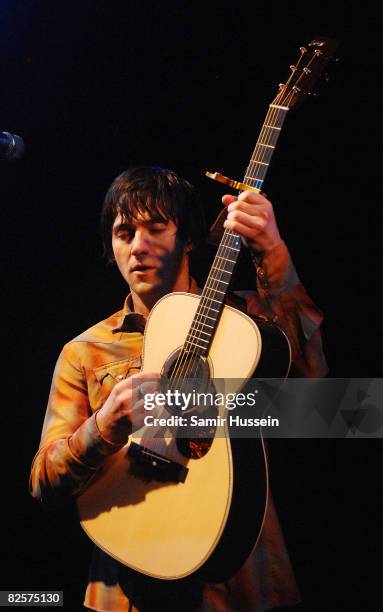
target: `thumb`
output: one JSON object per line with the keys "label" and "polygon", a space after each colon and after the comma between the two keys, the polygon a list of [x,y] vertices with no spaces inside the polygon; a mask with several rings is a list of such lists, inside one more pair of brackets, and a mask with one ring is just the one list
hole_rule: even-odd
{"label": "thumb", "polygon": [[222,196],[222,203],[226,206],[234,202],[238,199],[237,196],[235,196],[227,194],[227,195]]}

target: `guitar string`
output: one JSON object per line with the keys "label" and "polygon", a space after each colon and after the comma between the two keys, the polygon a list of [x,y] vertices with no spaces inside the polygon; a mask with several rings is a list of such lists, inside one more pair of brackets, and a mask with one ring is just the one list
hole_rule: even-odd
{"label": "guitar string", "polygon": [[[194,359],[199,353],[198,346],[192,341],[201,339],[197,334],[201,335],[202,328],[208,326],[212,327],[210,323],[206,323],[207,318],[215,320],[206,313],[211,311],[211,306],[206,305],[213,299],[217,298],[218,284],[221,280],[219,278],[215,280],[211,277],[211,270],[205,284],[205,288],[191,326],[192,332],[188,334],[185,344],[188,350],[182,352],[183,354],[174,373],[174,378],[178,377],[185,376],[188,370],[190,375],[195,375],[198,367],[198,360]],[[217,258],[222,257],[229,254],[227,247],[227,240],[231,238],[225,233],[217,251],[213,264],[212,269],[217,262]],[[217,300],[221,310],[222,304],[221,300]],[[223,269],[224,272],[228,273],[228,270]],[[202,350],[206,351],[205,346]],[[214,294],[215,298],[212,297]]]}
{"label": "guitar string", "polygon": [[[209,316],[202,310],[210,310],[208,304],[213,295],[217,297],[217,290],[220,280],[211,278],[211,270],[205,285],[206,286],[208,281],[209,283],[207,290],[202,294],[197,311],[193,320],[191,328],[194,333],[188,333],[185,345],[189,344],[192,348],[187,351],[177,363],[176,361],[177,366],[173,374],[174,377],[184,375],[187,370],[182,368],[185,364],[187,369],[188,362],[187,357],[194,356],[197,352],[192,341],[193,340],[199,340],[198,332],[201,332],[203,326],[210,326],[203,321]],[[223,257],[228,254],[225,249],[227,245],[221,241],[214,260],[212,268],[218,257]],[[215,283],[215,287],[211,287],[211,283]],[[225,272],[229,271],[223,270]]]}
{"label": "guitar string", "polygon": [[[278,119],[282,116],[279,127],[280,130],[287,110],[273,107],[273,105],[282,103],[283,96],[286,95],[285,89],[289,84],[295,73],[305,53],[303,50],[295,68],[286,83],[286,84],[277,95],[270,106],[260,133],[255,149],[253,153],[246,173],[245,178],[249,178],[257,183],[263,183],[279,134],[274,135],[272,131],[277,126],[278,120],[274,125],[274,118]],[[193,345],[192,340],[198,339],[198,333],[201,334],[201,326],[203,326],[203,316],[208,317],[203,312],[203,308],[208,309],[203,302],[212,299],[207,291],[205,299],[203,295],[200,304],[200,312],[193,320],[192,326],[194,334],[189,332],[186,342]],[[185,354],[178,358],[176,365],[177,376],[187,371],[188,363],[187,356],[191,355],[189,350],[187,355]],[[239,235],[231,235],[235,238],[231,245],[222,243],[222,246],[226,246],[230,249],[233,245],[233,243],[237,245],[240,239]],[[216,296],[218,284],[219,280],[216,285],[212,290]],[[192,355],[199,352],[195,349],[192,349]],[[260,172],[262,169],[261,165],[265,166],[264,171]],[[271,151],[266,151],[267,148],[271,148]],[[258,177],[252,176],[258,173]],[[194,327],[195,322],[198,328]],[[270,120],[270,124],[265,123]],[[227,254],[227,250],[223,252]],[[184,370],[181,369],[184,365]],[[211,286],[209,281],[209,288]]]}
{"label": "guitar string", "polygon": [[[218,255],[229,258],[230,250],[238,246],[238,241],[240,241],[240,236],[232,230],[229,232],[227,229],[220,246],[224,249],[216,251]],[[213,283],[209,282],[209,287],[212,291],[211,293],[207,292],[207,298],[210,298],[213,294],[217,298],[216,293],[217,292],[220,280],[214,282],[213,279]],[[274,117],[277,113],[276,114],[272,108],[272,112],[267,114],[267,118],[271,120],[272,123],[274,123]],[[266,158],[261,150],[258,156],[260,158],[259,161],[263,163]],[[263,128],[261,132],[263,136],[265,132],[271,134],[271,130]],[[253,177],[252,175],[251,180],[254,181],[264,181],[258,177]],[[268,144],[272,141],[267,138],[264,138],[265,144]],[[253,152],[252,161],[253,165],[257,163],[253,158],[254,154]],[[203,323],[197,319],[197,324]],[[196,331],[200,331],[201,327],[194,330]],[[228,270],[222,270],[225,272],[229,272]],[[214,287],[210,286],[215,283]],[[259,147],[255,149],[259,151]],[[202,300],[202,302],[202,308],[204,305]],[[254,172],[259,170],[257,168]],[[203,315],[203,311],[201,314]]]}
{"label": "guitar string", "polygon": [[[192,349],[188,350],[187,354],[177,362],[174,374],[178,377],[185,376],[190,363],[189,359],[191,356],[191,370],[190,374],[196,374],[198,367],[198,360],[193,369],[193,357],[199,355],[198,346],[193,344],[192,340],[204,340],[199,337],[203,327],[208,316],[203,310],[210,310],[211,307],[205,305],[213,300],[220,304],[220,311],[223,306],[222,300],[215,300],[217,297],[218,287],[220,282],[226,282],[219,279],[212,279],[209,272],[207,281],[209,284],[206,292],[201,299],[199,307],[191,327],[194,332],[188,334],[185,344],[191,345]],[[281,109],[276,109],[270,106],[256,146],[251,158],[245,177],[258,182],[264,180],[259,178],[259,174],[262,169],[261,164],[266,166],[261,174],[264,178],[268,165],[265,162],[267,158],[270,162],[271,156],[268,151],[264,151],[265,147],[260,150],[259,143],[261,139],[264,144],[269,145],[273,141],[268,137],[271,136],[273,127],[277,125],[278,121],[274,122],[279,116]],[[225,231],[224,235],[216,255],[213,266],[217,258],[229,259],[230,251],[241,244],[242,241],[238,233]],[[258,173],[258,178],[248,174],[250,165],[257,166],[257,163],[260,168],[250,169],[251,174]],[[254,160],[255,154],[258,150],[258,160]],[[224,269],[222,273],[232,273],[230,271]],[[273,126],[266,129],[267,124]],[[202,350],[207,351],[204,347]],[[266,124],[266,121],[271,123]]]}
{"label": "guitar string", "polygon": [[[249,178],[251,186],[262,187],[259,183],[263,183],[279,134],[274,134],[274,127],[282,127],[286,111],[269,107],[257,142],[245,174],[244,183]],[[193,332],[188,334],[189,344],[193,348],[186,353],[183,348],[180,354],[184,353],[183,358],[179,359],[171,378],[186,377],[188,368],[192,377],[196,374],[198,367],[198,361],[194,358],[199,355],[196,345],[194,348],[192,340],[198,340],[208,316],[204,311],[209,311],[208,302],[217,297],[218,287],[222,285],[224,274],[232,274],[233,270],[225,270],[225,263],[222,270],[215,273],[214,278],[211,276],[213,267],[209,273],[205,284],[209,283],[206,293],[202,296],[199,306],[199,313],[197,312],[192,324]],[[235,247],[242,248],[242,237],[234,231],[225,230],[224,234],[214,259],[213,266],[219,256],[226,258]],[[154,440],[153,448],[154,452],[160,452],[162,443],[161,437]],[[284,92],[280,92],[273,102],[275,104]],[[257,162],[265,162],[267,159],[267,165],[263,167]],[[273,147],[270,152],[262,144]],[[221,310],[224,306],[223,301],[219,300]],[[196,364],[193,369],[193,358]],[[211,340],[211,333],[208,338]],[[271,154],[266,155],[267,151]]]}
{"label": "guitar string", "polygon": [[[181,377],[181,373],[182,371],[182,376],[180,388],[181,393],[186,384],[185,379],[189,374],[192,379],[196,377],[199,364],[199,360],[194,357],[199,356],[199,352],[196,345],[195,347],[191,342],[192,347],[187,356],[191,356],[191,362],[188,360],[182,364],[182,366],[177,373],[177,377]],[[214,294],[217,298],[217,291],[216,287],[213,292],[210,288],[212,279],[210,275],[210,271],[205,286],[209,287],[207,290],[206,294],[201,300],[204,309],[208,308],[203,302],[207,303],[208,299],[212,299],[210,295]],[[226,245],[227,239],[231,239],[226,233],[222,240],[214,260],[215,261],[218,254],[225,254],[227,250]],[[197,324],[201,332],[201,326],[205,325],[204,321],[208,315],[202,312],[199,316]],[[192,328],[194,324],[194,319],[193,321]],[[218,283],[216,285],[217,288]]]}
{"label": "guitar string", "polygon": [[[278,94],[270,106],[254,151],[249,164],[251,174],[245,176],[258,183],[263,182],[270,161],[272,156],[273,151],[265,151],[264,148],[274,148],[278,139],[279,134],[274,135],[272,131],[274,128],[281,129],[287,109],[277,108],[273,105],[282,103],[282,98],[286,94],[285,90],[294,75],[299,64],[304,56],[304,52],[302,52],[295,69],[290,76],[285,86]],[[196,328],[192,326],[197,335],[188,334],[189,344],[193,344],[191,340],[199,339],[198,332],[201,333],[201,327],[204,323],[202,318],[208,316],[203,313],[203,307],[208,308],[203,304],[204,296],[200,301],[201,313],[197,315],[195,321],[199,327]],[[229,249],[233,247],[233,243],[238,245],[239,235],[232,234],[234,241],[230,244],[221,243],[223,247],[227,246]],[[208,291],[206,294],[205,302],[212,298]],[[212,289],[213,293],[216,296],[218,284]],[[177,370],[182,373],[182,359]],[[256,166],[265,165],[264,172],[259,172],[263,169]],[[227,248],[223,255],[229,254]],[[264,177],[261,180],[259,173]],[[252,175],[258,174],[258,178]],[[275,123],[273,119],[278,119]],[[250,168],[250,166],[255,166],[255,168]],[[199,352],[194,349],[194,353]],[[211,286],[209,281],[209,288]]]}
{"label": "guitar string", "polygon": [[[286,84],[277,95],[269,109],[255,148],[246,171],[244,182],[248,178],[260,187],[259,183],[263,183],[279,134],[273,134],[272,130],[281,129],[287,109],[275,108],[275,104],[281,104],[286,87],[296,72],[296,68],[290,76]],[[197,335],[203,333],[201,329],[208,315],[202,311],[212,309],[205,304],[212,300],[220,304],[220,311],[223,306],[223,300],[214,300],[213,295],[217,297],[219,279],[212,279],[209,274],[208,278],[209,284],[208,290],[202,297],[195,317],[191,326],[192,332],[188,334],[185,344],[191,345],[193,349],[186,351],[182,350],[176,362],[176,368],[172,375],[175,379],[175,372],[179,376],[186,374],[188,367],[190,371],[190,358],[199,355],[198,347],[192,340],[204,340]],[[229,255],[229,251],[240,244],[241,240],[240,235],[233,233],[225,233],[216,257],[222,248],[221,256]],[[195,359],[195,368],[198,368],[198,363]],[[216,286],[211,287],[211,279]],[[303,52],[297,64],[302,60]],[[221,270],[226,274],[231,271]],[[191,367],[193,371],[193,358]],[[269,147],[272,151],[266,151]],[[262,173],[262,165],[265,166]],[[208,349],[203,347],[204,352]],[[228,242],[224,243],[227,237]]]}
{"label": "guitar string", "polygon": [[[206,306],[206,303],[210,300],[214,300],[213,295],[218,298],[217,293],[220,280],[214,281],[209,275],[208,279],[209,285],[204,297],[202,298],[200,312],[197,316],[193,322],[192,328],[195,334],[189,332],[187,344],[193,345],[192,339],[199,340],[198,334],[201,335],[202,327],[205,324],[203,318],[209,317],[203,310],[209,310],[209,306]],[[220,246],[222,247],[217,253],[218,257],[222,256],[229,255],[231,249],[235,248],[234,245],[238,245],[240,239],[238,234],[231,233],[227,232],[224,236],[224,238]],[[187,364],[184,360],[180,362],[180,366],[176,370],[177,377],[178,376],[185,373],[189,364],[189,369],[190,369],[189,360]],[[188,356],[194,356],[199,353],[197,345],[190,350],[188,352]],[[278,116],[279,113],[269,112],[267,116],[272,125],[274,124],[274,115]],[[262,150],[259,156],[259,161],[263,162],[266,158]],[[263,129],[263,134],[267,133],[271,133],[272,128],[267,130]],[[252,159],[252,165],[256,164],[253,152]],[[264,138],[264,142],[268,144],[271,140]],[[195,374],[198,363],[194,367],[194,372],[190,372]],[[256,178],[247,174],[247,176],[253,180]],[[217,301],[222,307],[222,300]],[[256,150],[260,151],[260,147],[256,148]],[[224,269],[224,273],[229,272]],[[280,109],[274,109],[278,111]],[[258,180],[260,180],[258,175]],[[261,139],[261,135],[259,139]],[[264,171],[262,174],[264,175]],[[222,279],[222,273],[221,276]],[[193,371],[193,365],[192,368]]]}
{"label": "guitar string", "polygon": [[[185,351],[176,363],[176,367],[173,373],[174,378],[185,374],[189,362],[188,357],[193,356],[197,353],[193,340],[200,340],[198,333],[201,333],[203,326],[210,326],[206,322],[208,316],[204,310],[209,311],[209,300],[217,298],[218,286],[218,283],[222,281],[218,278],[212,279],[210,270],[205,286],[206,288],[202,294],[197,311],[194,317],[191,328],[192,332],[189,331],[185,344],[189,350]],[[212,268],[218,257],[226,258],[229,253],[226,247],[229,245],[225,241],[229,237],[225,234],[220,244],[215,257]],[[222,271],[228,272],[226,269]]]}
{"label": "guitar string", "polygon": [[[249,179],[260,189],[264,181],[279,135],[273,133],[273,127],[277,127],[277,123],[273,125],[273,120],[282,117],[279,127],[281,129],[287,111],[283,109],[275,109],[276,113],[270,112],[270,106],[268,111],[257,142],[249,163],[244,180]],[[210,270],[208,277],[209,286],[205,296],[202,296],[195,318],[192,323],[192,328],[196,324],[193,330],[194,334],[188,334],[189,344],[193,345],[192,340],[198,339],[198,333],[201,334],[201,329],[205,324],[207,316],[202,309],[209,310],[207,304],[213,294],[217,298],[218,284],[223,281],[223,273],[233,274],[234,266],[231,272],[226,270],[224,264],[224,269],[213,282],[215,287],[211,286]],[[242,240],[239,234],[225,231],[224,235],[217,251],[215,262],[218,254],[225,255],[235,246],[241,248]],[[177,370],[178,374],[185,373],[190,366],[186,354],[183,360],[178,358]],[[280,104],[286,92],[282,89],[271,104]],[[293,97],[293,89],[286,98],[286,105],[289,106],[289,102]],[[192,356],[199,355],[196,345],[191,352]],[[294,70],[283,89],[285,89],[287,85],[294,75]],[[224,307],[223,300],[220,300],[220,310]],[[297,84],[303,77],[303,71],[296,83]],[[313,54],[308,67],[315,58]],[[266,120],[271,127],[266,129]],[[298,62],[300,62],[304,54],[303,52]],[[236,257],[239,258],[239,251]],[[180,355],[184,352],[183,348]],[[203,350],[207,352],[208,348]],[[198,362],[195,367],[198,368]],[[270,147],[271,151],[267,151]]]}
{"label": "guitar string", "polygon": [[[212,299],[217,298],[218,287],[222,285],[224,274],[232,274],[234,267],[230,272],[223,263],[223,269],[215,273],[213,279],[211,268],[206,282],[207,290],[202,297],[191,327],[193,332],[187,336],[189,344],[192,348],[187,351],[182,350],[183,356],[178,362],[171,378],[175,381],[178,377],[184,379],[188,374],[188,368],[192,379],[198,371],[198,360],[195,358],[199,356],[198,346],[193,344],[192,340],[199,340],[208,315],[205,313],[210,311],[209,303]],[[260,148],[260,143],[275,147],[279,134],[275,135],[273,127],[282,126],[286,110],[281,109],[269,108],[257,142],[246,171],[244,182],[246,178],[250,179],[251,187],[255,185],[260,188],[259,182],[263,183],[274,148],[269,156],[263,152],[267,147]],[[213,267],[219,257],[227,259],[233,248],[239,247],[237,258],[242,245],[242,239],[239,234],[231,230],[225,230],[214,260]],[[152,447],[155,452],[160,452],[162,443],[161,438],[156,438]],[[218,300],[220,311],[224,306],[223,300]],[[258,161],[265,162],[267,159],[267,164],[262,168]],[[181,393],[185,383],[182,379],[181,385]]]}
{"label": "guitar string", "polygon": [[[276,97],[269,109],[254,151],[251,158],[244,180],[248,178],[260,188],[263,182],[277,142],[279,135],[272,132],[276,129],[281,130],[287,112],[289,107],[286,101],[287,108],[277,108],[273,105],[282,105],[284,95],[286,96],[285,88],[294,75],[297,69],[295,67],[286,84]],[[195,339],[199,340],[198,333],[201,334],[201,328],[204,324],[203,317],[207,317],[202,308],[209,309],[209,307],[204,305],[202,298],[200,313],[195,320],[197,327],[193,323],[192,328],[197,335],[188,334],[189,344],[193,344],[190,340]],[[233,233],[227,233],[228,243],[222,241],[221,245],[227,249],[223,248],[223,255],[229,255],[228,249],[232,249],[240,243],[240,235]],[[210,293],[206,291],[206,298],[205,302],[212,299],[212,294],[216,297],[219,279],[215,282],[215,287],[211,287],[211,278],[208,276]],[[292,100],[295,91],[292,89],[287,95],[286,100]],[[194,355],[200,353],[194,348],[189,354]],[[303,71],[295,83],[297,84],[303,76]],[[299,64],[304,54],[303,52],[297,64]],[[314,58],[312,57],[308,65],[310,65]],[[222,300],[218,300],[221,305],[222,308]],[[185,373],[189,364],[186,364]],[[266,151],[269,147],[272,151]],[[230,241],[230,237],[235,239]],[[265,166],[263,170],[261,166]],[[198,368],[198,364],[194,367]]]}
{"label": "guitar string", "polygon": [[[244,177],[244,182],[247,183],[249,178],[257,188],[261,189],[280,133],[274,134],[275,127],[281,130],[289,105],[294,95],[293,89],[286,98],[287,109],[277,108],[270,106]],[[211,295],[217,296],[219,283],[223,282],[223,273],[233,274],[235,263],[231,271],[223,269],[213,280],[210,270],[205,286],[209,283],[206,293],[202,297],[191,327],[192,333],[188,333],[186,343],[192,346],[192,350],[184,351],[184,346],[176,363],[177,376],[185,376],[190,364],[189,359],[191,355],[191,373],[193,373],[193,358],[200,355],[197,346],[192,341],[201,339],[202,328],[208,316],[203,310],[211,310],[207,304],[213,300],[220,304],[219,311],[224,307],[224,299],[214,300]],[[240,235],[235,232],[225,231],[214,260],[213,267],[219,253],[222,258],[238,246],[241,250],[242,242]],[[286,84],[273,101],[271,105],[282,105],[283,96],[286,95],[285,88],[294,75],[295,69]],[[195,358],[195,374],[198,368],[198,362]],[[207,353],[210,346],[201,350]],[[303,71],[296,84],[303,78]],[[313,55],[308,65],[315,59]],[[303,52],[298,62],[300,62],[304,54]],[[205,333],[211,339],[212,335]],[[173,371],[172,377],[176,378]],[[212,279],[215,286],[211,284]],[[274,125],[274,118],[277,120]],[[236,259],[239,257],[239,250]]]}
{"label": "guitar string", "polygon": [[[188,338],[186,344],[193,345],[192,340],[198,340],[198,332],[200,335],[202,326],[205,324],[203,319],[209,316],[203,311],[210,308],[205,304],[214,299],[212,296],[218,297],[217,294],[220,279],[214,280],[208,275],[209,288],[201,299],[200,306],[200,311],[193,321],[192,329],[194,333],[188,334]],[[226,258],[230,254],[230,250],[239,245],[241,241],[238,234],[226,232],[217,252],[217,256]],[[267,146],[273,141],[268,137],[272,135],[272,127],[265,127],[266,121],[274,127],[278,122],[274,122],[280,113],[280,109],[269,108],[257,145],[261,139]],[[271,155],[266,157],[265,152],[256,146],[250,162],[253,166],[258,162],[254,160],[255,152],[258,151],[258,161],[264,163],[268,158],[270,162]],[[189,360],[185,358],[180,360],[175,371],[178,376],[185,375]],[[253,173],[258,173],[258,177],[247,175],[253,181],[264,181],[259,176],[259,172],[262,168],[256,168],[250,171]],[[186,354],[190,357],[198,353],[195,347]],[[224,269],[223,273],[230,273]],[[266,175],[265,171],[260,174]],[[265,163],[265,169],[267,168]]]}
{"label": "guitar string", "polygon": [[[207,290],[201,299],[191,327],[193,333],[189,331],[185,345],[188,343],[192,348],[187,351],[181,349],[181,355],[176,362],[176,366],[171,377],[171,382],[176,382],[177,378],[185,378],[188,374],[188,368],[192,379],[197,372],[199,351],[197,346],[193,346],[193,340],[198,340],[205,325],[210,308],[208,304],[212,299],[217,298],[218,287],[222,287],[224,274],[232,274],[234,270],[226,270],[226,265],[220,265],[212,277],[212,270],[218,259],[223,257],[224,262],[235,247],[241,249],[243,241],[239,234],[233,231],[225,230],[223,237],[219,246],[206,282]],[[249,178],[251,186],[258,185],[263,182],[269,165],[263,166],[257,162],[270,162],[274,148],[271,153],[267,157],[268,147],[260,147],[259,143],[275,147],[279,134],[275,136],[273,128],[279,123],[281,109],[269,108],[245,175],[244,182]],[[153,450],[158,453],[161,449],[162,440],[154,438]],[[224,307],[223,301],[219,300],[219,311]],[[183,387],[185,383],[181,383],[181,393]],[[208,337],[211,342],[212,333]],[[235,259],[239,257],[239,252]]]}

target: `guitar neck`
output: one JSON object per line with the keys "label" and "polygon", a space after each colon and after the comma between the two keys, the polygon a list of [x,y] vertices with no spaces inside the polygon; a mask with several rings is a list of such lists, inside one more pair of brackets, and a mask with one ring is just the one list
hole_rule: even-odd
{"label": "guitar neck", "polygon": [[278,105],[274,103],[270,105],[258,139],[254,150],[244,176],[243,182],[253,188],[261,190],[275,148],[286,116],[289,109],[288,107]]}
{"label": "guitar neck", "polygon": [[[270,105],[257,142],[244,176],[242,183],[259,192],[261,191],[282,127],[288,111],[298,105],[305,96],[309,94],[313,86],[331,57],[337,45],[335,40],[322,37],[318,37],[310,42],[307,47],[300,47],[300,56],[296,65],[290,66],[291,73],[286,83],[279,86],[279,92]],[[225,230],[201,296],[200,303],[188,334],[184,349],[202,356],[206,356],[217,325],[235,266],[237,262],[242,245],[242,238],[233,231]]]}
{"label": "guitar neck", "polygon": [[[218,321],[242,245],[242,240],[239,234],[229,230],[225,230],[202,293],[199,306],[196,313],[184,347],[202,356],[206,356]],[[289,108],[271,103],[257,142],[244,176],[243,182],[256,189],[260,190],[263,183],[287,113]]]}
{"label": "guitar neck", "polygon": [[203,290],[200,301],[185,343],[185,349],[202,356],[206,356],[208,352],[219,318],[239,254],[242,245],[242,241],[239,235],[231,231],[225,230]]}

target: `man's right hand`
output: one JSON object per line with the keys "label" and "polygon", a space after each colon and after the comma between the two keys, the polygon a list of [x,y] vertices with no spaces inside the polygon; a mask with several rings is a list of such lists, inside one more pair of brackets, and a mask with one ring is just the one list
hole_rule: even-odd
{"label": "man's right hand", "polygon": [[158,389],[158,385],[161,375],[157,373],[146,373],[140,372],[125,379],[115,385],[108,398],[102,407],[96,414],[96,419],[98,428],[103,438],[109,442],[117,445],[121,444],[125,444],[132,430],[132,424],[139,427],[143,424],[144,412],[145,414],[143,397],[140,391],[141,383],[144,384],[145,393],[155,393]]}

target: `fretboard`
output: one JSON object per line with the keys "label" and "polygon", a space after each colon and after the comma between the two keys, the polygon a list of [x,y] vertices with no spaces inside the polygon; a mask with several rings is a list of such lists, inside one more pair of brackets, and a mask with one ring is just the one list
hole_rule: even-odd
{"label": "fretboard", "polygon": [[[185,350],[203,356],[207,355],[220,315],[242,245],[242,240],[240,235],[230,230],[225,230],[219,246],[202,293],[199,304],[184,346]],[[262,186],[288,110],[287,107],[271,104],[242,182],[260,191]]]}
{"label": "fretboard", "polygon": [[261,190],[275,148],[287,113],[289,109],[287,107],[271,104],[268,111],[257,142],[245,174],[243,181],[246,184],[257,189]]}

